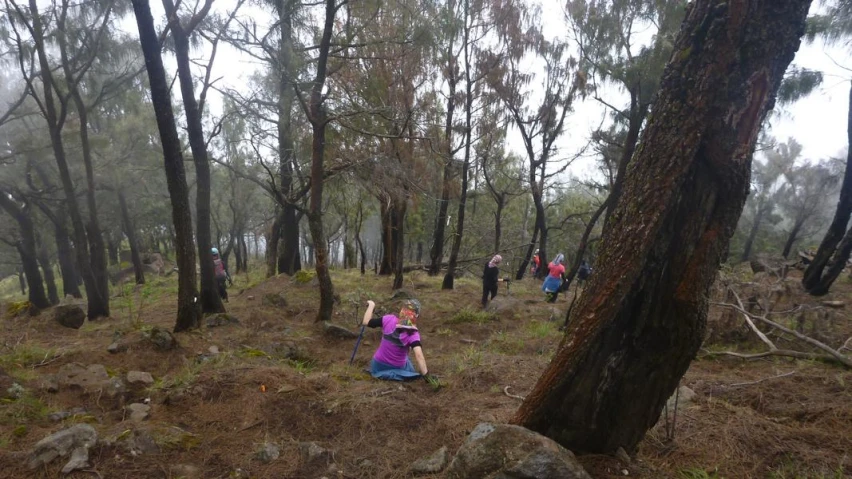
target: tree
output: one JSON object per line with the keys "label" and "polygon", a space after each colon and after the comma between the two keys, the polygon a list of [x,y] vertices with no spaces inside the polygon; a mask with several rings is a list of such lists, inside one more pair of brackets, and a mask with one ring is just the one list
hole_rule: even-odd
{"label": "tree", "polygon": [[189,196],[179,138],[172,108],[168,82],[162,60],[160,46],[148,0],[132,0],[151,90],[151,95],[163,150],[164,164],[172,210],[172,217],[174,228],[176,262],[178,266],[178,306],[175,333],[199,327],[202,313],[198,299],[198,291],[196,281],[196,261],[193,242],[192,220],[189,202]]}
{"label": "tree", "polygon": [[657,419],[668,397],[673,393],[704,339],[709,291],[723,259],[748,192],[751,154],[764,116],[772,106],[777,89],[803,35],[809,0],[766,0],[720,3],[709,0],[696,0],[688,10],[649,120],[626,175],[622,196],[605,227],[596,272],[578,304],[554,358],[516,414],[513,422],[544,434],[575,450],[612,453],[620,446],[631,452]]}
{"label": "tree", "polygon": [[779,205],[787,214],[792,221],[782,252],[783,258],[788,258],[793,246],[797,240],[804,236],[808,236],[814,232],[807,233],[808,226],[814,224],[820,217],[827,199],[839,181],[839,176],[832,172],[830,168],[823,164],[807,164],[790,169],[785,173],[789,186],[787,193],[779,200]]}
{"label": "tree", "polygon": [[[19,234],[16,240],[7,242],[12,246],[14,246],[19,253],[29,292],[28,299],[31,304],[37,308],[42,309],[49,307],[52,303],[45,294],[45,290],[38,262],[35,231],[30,214],[30,207],[25,202],[22,206],[9,192],[0,190],[0,207],[13,219],[18,223]],[[53,294],[55,298],[55,285]]]}

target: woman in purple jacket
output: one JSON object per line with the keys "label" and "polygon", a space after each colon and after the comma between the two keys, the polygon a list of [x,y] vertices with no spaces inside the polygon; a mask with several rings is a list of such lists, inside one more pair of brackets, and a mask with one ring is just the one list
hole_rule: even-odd
{"label": "woman in purple jacket", "polygon": [[[381,318],[372,319],[375,303],[368,300],[368,306],[362,321],[363,325],[373,328],[382,327],[382,340],[371,362],[370,372],[373,377],[380,379],[401,381],[422,377],[428,381],[430,377],[422,349],[420,334],[416,324],[421,312],[421,306],[419,300],[411,299],[406,301],[398,316],[390,314],[386,315]],[[409,351],[414,351],[414,365],[408,355]]]}

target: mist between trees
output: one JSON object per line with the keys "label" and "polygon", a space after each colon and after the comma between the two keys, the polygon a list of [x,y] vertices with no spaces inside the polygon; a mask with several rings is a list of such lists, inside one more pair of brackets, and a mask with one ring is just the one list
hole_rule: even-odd
{"label": "mist between trees", "polygon": [[[333,269],[358,267],[363,274],[386,275],[397,289],[412,268],[442,276],[445,290],[461,275],[480,275],[483,264],[496,252],[517,281],[526,276],[536,249],[547,262],[558,253],[566,254],[569,286],[584,258],[596,268],[592,283],[576,314],[598,311],[601,323],[569,326],[569,333],[631,349],[601,330],[605,322],[621,332],[631,324],[627,307],[659,309],[663,318],[694,300],[681,316],[697,318],[693,329],[640,331],[635,342],[672,333],[685,340],[686,349],[658,353],[677,356],[641,407],[658,410],[694,355],[707,302],[697,299],[709,288],[721,261],[745,261],[762,254],[789,256],[818,245],[826,230],[839,232],[839,256],[828,253],[829,268],[848,259],[847,219],[829,228],[837,201],[849,203],[846,159],[804,158],[795,139],[773,139],[761,126],[771,106],[801,100],[823,81],[819,72],[788,66],[804,32],[809,0],[752,1],[746,13],[709,8],[710,1],[588,0],[544,7],[523,1],[368,2],[364,1],[188,3],[164,2],[156,19],[147,0],[5,1],[2,23],[4,63],[0,203],[7,220],[0,227],[0,267],[35,307],[46,308],[65,295],[86,296],[89,319],[110,316],[110,284],[130,277],[138,283],[167,262],[179,277],[177,331],[196,328],[202,315],[226,309],[216,293],[210,249],[216,246],[234,274],[247,269],[251,257],[263,258],[267,276],[315,269],[320,290],[317,321],[329,321],[334,307]],[[605,361],[564,343],[552,370],[524,405],[516,421],[570,444],[583,432],[595,451],[636,444],[651,413],[604,418],[593,424],[567,413],[551,427],[542,422],[541,411],[558,408],[546,392],[590,384],[577,367]],[[810,36],[841,41],[847,30],[836,24],[845,2],[811,24]],[[569,129],[578,104],[601,104],[607,115],[586,129]],[[221,81],[217,71],[239,69],[234,50],[255,69],[239,88]],[[617,404],[631,389],[617,381],[588,408]],[[596,173],[576,176],[571,166],[580,158],[594,161]],[[622,419],[631,424],[605,438],[595,435]],[[695,285],[676,292],[673,285],[688,277]],[[645,373],[640,360],[624,382]],[[583,145],[577,152],[564,147],[567,138]],[[552,429],[573,422],[577,430]],[[719,116],[730,108],[737,118]]]}

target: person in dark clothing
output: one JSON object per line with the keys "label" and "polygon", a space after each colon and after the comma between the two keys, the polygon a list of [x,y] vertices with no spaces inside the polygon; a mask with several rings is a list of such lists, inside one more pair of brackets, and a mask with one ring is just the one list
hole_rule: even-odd
{"label": "person in dark clothing", "polygon": [[226,281],[232,285],[233,283],[226,269],[224,262],[219,256],[219,252],[217,248],[212,248],[211,253],[213,258],[215,279],[217,283],[218,293],[220,297],[223,301],[228,302],[228,297],[226,285]]}
{"label": "person in dark clothing", "polygon": [[577,274],[579,284],[583,284],[587,280],[588,280],[592,272],[592,269],[586,260],[582,260],[582,261]]}
{"label": "person in dark clothing", "polygon": [[489,300],[495,298],[498,292],[499,270],[499,265],[502,261],[502,257],[497,253],[485,267],[482,278],[483,282],[482,306],[484,309],[487,305]]}

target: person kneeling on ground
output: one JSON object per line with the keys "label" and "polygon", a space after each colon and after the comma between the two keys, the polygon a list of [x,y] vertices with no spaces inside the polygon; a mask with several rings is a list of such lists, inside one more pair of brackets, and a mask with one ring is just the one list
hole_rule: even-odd
{"label": "person kneeling on ground", "polygon": [[[429,382],[430,378],[422,349],[420,334],[416,324],[421,312],[421,306],[419,300],[411,299],[406,301],[398,316],[389,314],[377,319],[372,319],[375,303],[368,300],[368,306],[362,321],[363,325],[373,328],[381,327],[383,335],[381,342],[371,361],[370,373],[374,377],[380,379],[402,381],[422,377]],[[409,351],[413,351],[416,365],[416,370],[408,355]]]}
{"label": "person kneeling on ground", "polygon": [[212,248],[211,253],[214,265],[214,273],[217,284],[217,288],[219,296],[224,302],[228,302],[228,295],[226,285],[226,281],[231,285],[233,285],[233,281],[229,275],[223,261],[219,256],[219,252],[217,248]]}
{"label": "person kneeling on ground", "polygon": [[496,296],[498,291],[499,271],[499,265],[502,261],[502,258],[498,253],[486,264],[482,278],[483,284],[483,291],[481,303],[483,308],[486,308],[489,301],[489,293],[492,301]]}

